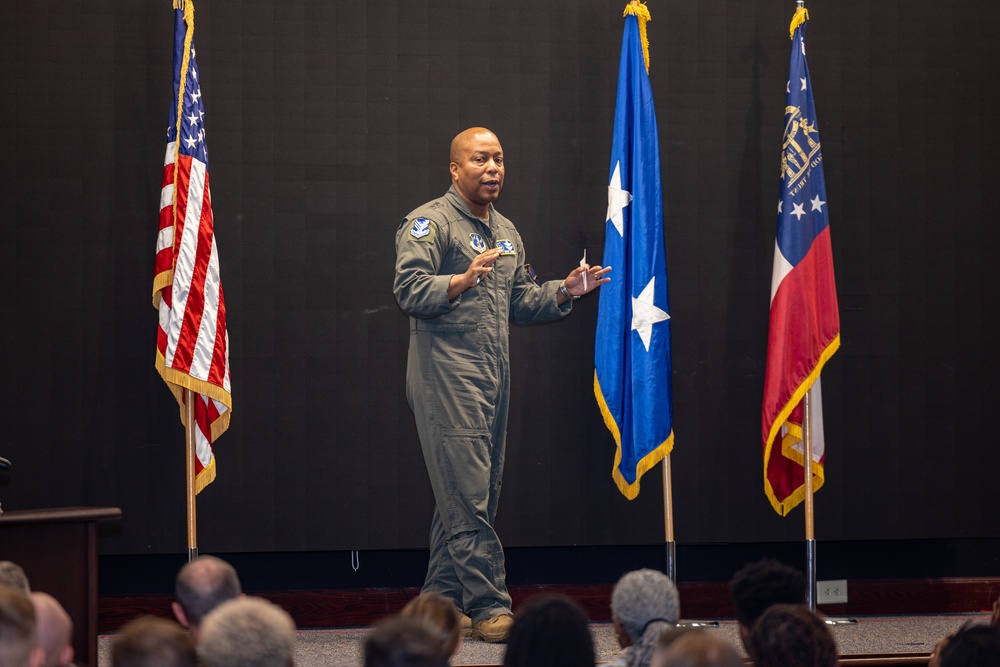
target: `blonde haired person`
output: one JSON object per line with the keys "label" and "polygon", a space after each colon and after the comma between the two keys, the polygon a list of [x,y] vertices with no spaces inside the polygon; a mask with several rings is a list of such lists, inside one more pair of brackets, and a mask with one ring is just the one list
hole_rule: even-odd
{"label": "blonde haired person", "polygon": [[402,610],[401,616],[416,619],[423,623],[435,638],[439,639],[446,654],[452,656],[457,652],[463,632],[460,613],[455,605],[451,600],[436,592],[428,592],[419,595],[409,601]]}

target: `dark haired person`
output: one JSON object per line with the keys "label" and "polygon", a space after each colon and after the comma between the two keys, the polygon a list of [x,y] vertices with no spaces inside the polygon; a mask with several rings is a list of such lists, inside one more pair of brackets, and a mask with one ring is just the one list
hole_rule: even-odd
{"label": "dark haired person", "polygon": [[502,667],[592,667],[595,663],[593,644],[586,616],[578,604],[568,597],[557,595],[539,595],[532,598],[519,608],[511,630]]}
{"label": "dark haired person", "polygon": [[765,558],[757,562],[748,564],[734,575],[729,584],[730,592],[735,609],[741,640],[745,649],[749,650],[749,637],[753,625],[766,609],[775,604],[804,604],[806,600],[806,580],[804,575],[797,570],[772,559]]}
{"label": "dark haired person", "polygon": [[448,667],[448,658],[440,641],[428,628],[424,622],[415,618],[394,616],[377,624],[364,642],[364,667]]}
{"label": "dark haired person", "polygon": [[1000,665],[1000,631],[995,626],[982,624],[966,624],[953,634],[943,639],[936,645],[929,662],[929,667],[989,667]]}
{"label": "dark haired person", "polygon": [[770,607],[763,613],[754,625],[750,635],[750,655],[756,667],[836,667],[838,661],[836,644],[832,634],[825,622],[805,605],[777,604]]}

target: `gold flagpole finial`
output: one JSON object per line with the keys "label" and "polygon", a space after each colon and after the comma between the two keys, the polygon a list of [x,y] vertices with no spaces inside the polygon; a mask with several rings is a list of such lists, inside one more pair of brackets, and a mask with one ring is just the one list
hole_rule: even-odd
{"label": "gold flagpole finial", "polygon": [[632,15],[636,15],[639,25],[640,38],[642,46],[645,66],[648,75],[650,65],[649,50],[649,46],[646,28],[646,23],[652,19],[646,5],[638,0],[630,0],[629,4],[625,8],[622,16]]}

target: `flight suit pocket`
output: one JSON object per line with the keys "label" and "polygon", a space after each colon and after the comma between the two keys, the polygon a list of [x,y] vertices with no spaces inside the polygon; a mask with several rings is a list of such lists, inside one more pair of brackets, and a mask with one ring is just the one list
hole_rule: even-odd
{"label": "flight suit pocket", "polygon": [[474,529],[487,517],[487,504],[490,485],[490,469],[491,465],[489,432],[477,429],[442,429],[442,446],[439,462],[449,490],[447,513],[450,532]]}

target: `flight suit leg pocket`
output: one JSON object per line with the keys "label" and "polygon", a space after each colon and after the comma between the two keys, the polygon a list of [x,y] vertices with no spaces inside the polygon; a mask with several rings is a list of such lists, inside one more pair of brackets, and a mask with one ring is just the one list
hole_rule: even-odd
{"label": "flight suit leg pocket", "polygon": [[458,532],[478,529],[483,522],[487,522],[487,502],[490,486],[490,469],[491,465],[489,431],[477,429],[442,429],[442,445],[440,465],[448,487],[448,532],[453,535]]}

